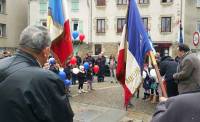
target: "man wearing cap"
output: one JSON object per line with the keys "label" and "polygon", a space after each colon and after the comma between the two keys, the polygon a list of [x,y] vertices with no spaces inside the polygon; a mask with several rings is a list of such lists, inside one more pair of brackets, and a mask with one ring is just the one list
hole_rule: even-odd
{"label": "man wearing cap", "polygon": [[49,35],[46,28],[41,26],[30,26],[25,28],[20,37],[19,47],[17,52],[14,56],[10,57],[0,60],[0,118],[0,122],[73,122],[73,112],[70,105],[68,98],[66,98],[64,90],[64,84],[62,80],[54,73],[48,70],[42,68],[47,61],[49,55],[50,49],[50,40]]}

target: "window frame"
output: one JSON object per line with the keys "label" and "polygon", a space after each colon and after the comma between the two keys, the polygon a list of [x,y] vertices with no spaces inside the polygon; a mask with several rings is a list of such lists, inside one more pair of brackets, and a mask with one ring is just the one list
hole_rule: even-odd
{"label": "window frame", "polygon": [[[144,27],[148,33],[149,28],[148,23],[149,25],[149,18],[147,17],[142,17],[142,20]],[[144,23],[145,18],[147,21],[147,23]]]}
{"label": "window frame", "polygon": [[[172,17],[161,17],[161,30],[160,30],[162,33],[169,32],[172,32]],[[169,24],[167,22],[167,19],[170,19],[169,23],[170,21],[169,25],[170,23],[169,30],[170,31],[168,31],[168,27],[166,27],[167,25],[165,24]],[[163,25],[163,20],[164,18],[164,23],[165,25]],[[164,26],[164,28],[162,27]]]}
{"label": "window frame", "polygon": [[3,37],[3,26],[4,25],[0,24],[0,37]]}
{"label": "window frame", "polygon": [[42,19],[41,21],[40,19],[41,26],[43,26],[47,27],[47,20]]}
{"label": "window frame", "polygon": [[[95,55],[99,55],[102,51],[102,44],[95,44],[94,47],[94,53]],[[97,51],[97,48],[101,49],[99,50],[101,51]]]}
{"label": "window frame", "polygon": [[[122,33],[123,29],[124,24],[125,24],[126,24],[126,18],[117,18],[117,33]],[[119,24],[119,22],[121,22],[120,27],[118,26]],[[123,20],[124,22],[124,23],[123,25]]]}
{"label": "window frame", "polygon": [[127,0],[117,0],[117,5],[127,5]]}
{"label": "window frame", "polygon": [[0,13],[3,13],[3,3],[4,2],[0,1],[0,7],[1,5],[0,9]]}
{"label": "window frame", "polygon": [[[106,23],[105,25],[106,21],[106,20],[102,18],[103,19],[96,19],[96,33],[105,33],[105,29]],[[99,21],[100,23],[100,27],[99,26]],[[99,31],[99,27],[100,29]]]}
{"label": "window frame", "polygon": [[0,31],[0,37],[6,37],[6,24],[0,23],[0,29],[1,33]]}
{"label": "window frame", "polygon": [[106,4],[106,0],[96,0],[96,6],[105,6]]}
{"label": "window frame", "polygon": [[161,0],[161,3],[172,3],[174,1],[172,0],[166,0],[166,2],[163,0]]}
{"label": "window frame", "polygon": [[[149,0],[138,0],[138,4],[149,4]],[[146,1],[146,2],[145,3],[145,1]]]}
{"label": "window frame", "polygon": [[[78,19],[74,19],[73,21],[72,19],[72,24],[73,28],[72,26],[73,31],[77,31],[78,31],[79,27],[79,20]],[[75,24],[77,24],[77,29],[75,30]]]}
{"label": "window frame", "polygon": [[200,34],[200,21],[198,21],[197,20],[196,29]]}

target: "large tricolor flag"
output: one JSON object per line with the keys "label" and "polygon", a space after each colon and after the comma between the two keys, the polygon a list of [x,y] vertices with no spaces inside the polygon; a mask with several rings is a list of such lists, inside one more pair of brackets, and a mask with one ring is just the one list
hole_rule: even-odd
{"label": "large tricolor flag", "polygon": [[[147,33],[144,28],[135,0],[130,0],[129,3],[128,13],[127,18],[127,27],[123,30],[127,30],[126,34],[123,34],[124,38],[121,43],[118,58],[118,62],[116,74],[117,74],[117,78],[123,86],[125,95],[124,96],[125,102],[125,106],[127,106],[130,99],[135,92],[142,81],[141,75],[143,70],[144,58],[147,53],[148,52],[152,50]],[[127,49],[126,51],[126,47],[127,45]]]}
{"label": "large tricolor flag", "polygon": [[50,32],[50,36],[52,41],[51,48],[52,51],[54,56],[58,59],[59,59],[60,63],[64,66],[67,59],[67,58],[71,56],[73,51],[73,47],[71,37],[70,29],[69,18],[67,10],[67,1],[65,0],[49,0],[49,6],[48,27]]}

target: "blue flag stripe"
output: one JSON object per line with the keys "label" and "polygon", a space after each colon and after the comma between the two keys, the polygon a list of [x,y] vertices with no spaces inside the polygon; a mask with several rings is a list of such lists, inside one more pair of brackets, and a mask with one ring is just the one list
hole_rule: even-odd
{"label": "blue flag stripe", "polygon": [[64,26],[64,15],[63,11],[62,0],[49,0],[49,7],[53,21],[62,26]]}
{"label": "blue flag stripe", "polygon": [[135,0],[130,0],[129,4],[128,19],[127,23],[128,33],[128,37],[129,49],[132,54],[133,55],[140,66],[141,69],[143,67],[144,59],[145,54],[149,51],[152,50],[151,46],[149,42],[148,36],[141,19],[137,6]]}

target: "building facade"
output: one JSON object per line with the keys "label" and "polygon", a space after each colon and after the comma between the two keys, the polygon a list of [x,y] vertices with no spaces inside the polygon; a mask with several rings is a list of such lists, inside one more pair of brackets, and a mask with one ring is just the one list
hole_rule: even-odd
{"label": "building facade", "polygon": [[[127,10],[127,4],[128,0],[67,0],[68,4],[68,11],[70,19],[71,32],[76,31],[85,35],[85,44],[80,46],[79,51],[83,55],[88,52],[94,55],[98,55],[102,51],[108,56],[113,53],[116,57],[121,37],[122,29],[125,22]],[[193,45],[192,41],[193,39],[193,33],[196,31],[200,31],[200,5],[199,0],[136,0],[138,5],[142,21],[152,40],[155,48],[157,52],[160,52],[161,56],[169,55],[174,56],[176,55],[176,47],[180,39],[180,23],[182,26],[182,32],[184,43],[188,44],[193,50],[199,48]],[[30,0],[29,7],[29,24],[46,25],[46,21],[48,10],[48,0]]]}
{"label": "building facade", "polygon": [[140,13],[146,29],[148,32],[153,42],[155,48],[157,52],[158,52],[162,55],[160,56],[172,55],[173,49],[173,44],[174,46],[177,42],[178,40],[179,24],[180,20],[180,8],[181,10],[180,1],[178,0],[138,0],[138,6],[140,10]]}
{"label": "building facade", "polygon": [[[183,16],[182,18],[184,23],[183,30],[184,28],[185,43],[189,45],[193,52],[194,51],[200,51],[200,47],[199,45],[195,46],[194,47],[193,40],[193,36],[194,32],[198,32],[200,36],[200,0],[184,0],[183,5]],[[200,42],[200,39],[199,40]]]}
{"label": "building facade", "polygon": [[102,51],[108,56],[111,54],[117,55],[119,44],[122,39],[121,34],[123,29],[123,25],[124,25],[126,20],[127,6],[127,0],[94,0],[96,1],[92,1],[92,14],[91,18],[92,28],[92,37],[91,41],[93,45],[93,54],[97,55]]}
{"label": "building facade", "polygon": [[189,45],[189,47],[193,50],[198,50],[200,46],[194,46],[193,43],[193,33],[197,31],[198,32],[199,32],[200,24],[200,6],[200,0],[137,0],[143,22],[153,41],[154,46],[156,50],[157,51],[161,53],[161,56],[168,55],[175,56],[176,54],[176,47],[180,40],[180,35],[181,29],[179,28],[182,28],[182,36],[184,43]]}
{"label": "building facade", "polygon": [[29,4],[28,11],[29,11],[28,22],[29,25],[40,25],[47,26],[47,22],[48,10],[48,0],[29,0]]}
{"label": "building facade", "polygon": [[26,0],[21,0],[20,2],[15,0],[0,0],[0,48],[1,50],[10,49],[16,49],[17,45],[19,41],[19,37],[22,30],[28,25],[27,21],[28,9],[28,1]]}

